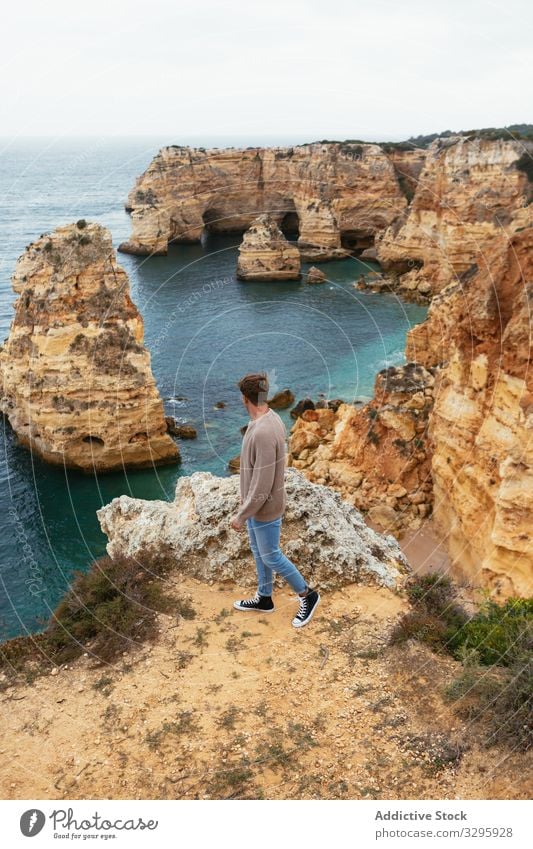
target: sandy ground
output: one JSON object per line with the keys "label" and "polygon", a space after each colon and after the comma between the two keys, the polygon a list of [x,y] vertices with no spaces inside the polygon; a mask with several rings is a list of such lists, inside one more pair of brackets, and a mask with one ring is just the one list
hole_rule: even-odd
{"label": "sandy ground", "polygon": [[387,633],[407,603],[386,589],[352,585],[342,591],[325,593],[311,623],[298,631],[290,625],[298,603],[289,588],[275,589],[276,612],[269,615],[234,610],[232,600],[250,595],[250,587],[211,586],[189,579],[179,585],[174,581],[167,591],[189,596],[198,614],[192,621],[161,615],[158,642],[133,649],[114,667],[98,665],[90,655],[30,683],[7,688],[0,695],[3,705],[0,788],[3,798],[163,798],[295,798],[382,799],[530,798],[532,788],[524,777],[531,774],[531,756],[503,749],[482,747],[482,726],[460,721],[440,695],[443,686],[452,679],[460,664],[448,657],[438,657],[420,643],[386,648]]}

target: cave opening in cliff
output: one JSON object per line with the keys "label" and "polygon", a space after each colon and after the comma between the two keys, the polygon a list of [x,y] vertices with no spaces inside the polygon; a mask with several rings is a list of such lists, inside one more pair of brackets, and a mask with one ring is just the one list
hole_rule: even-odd
{"label": "cave opening in cliff", "polygon": [[87,435],[81,440],[85,443],[90,444],[94,446],[104,446],[104,440],[97,436],[93,435]]}
{"label": "cave opening in cliff", "polygon": [[362,251],[374,247],[374,235],[367,231],[359,230],[346,230],[341,233],[341,243],[342,247],[350,251],[355,255],[359,255]]}
{"label": "cave opening in cliff", "polygon": [[238,214],[232,215],[228,215],[227,210],[214,207],[210,207],[204,211],[202,217],[205,228],[204,232],[232,234],[242,234],[247,228],[251,222],[250,216],[247,215],[243,216]]}
{"label": "cave opening in cliff", "polygon": [[297,241],[300,234],[299,217],[295,209],[286,212],[280,223],[280,228],[284,236],[290,241]]}

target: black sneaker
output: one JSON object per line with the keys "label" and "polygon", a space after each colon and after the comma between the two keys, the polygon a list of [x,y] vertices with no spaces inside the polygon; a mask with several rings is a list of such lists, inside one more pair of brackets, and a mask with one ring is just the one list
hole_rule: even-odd
{"label": "black sneaker", "polygon": [[311,619],[320,600],[320,594],[314,589],[309,591],[306,596],[299,596],[300,607],[296,615],[292,621],[292,625],[297,628],[304,627]]}
{"label": "black sneaker", "polygon": [[271,596],[262,596],[258,593],[252,598],[244,600],[234,601],[234,608],[241,610],[247,610],[258,611],[264,613],[272,613],[274,610],[274,604]]}

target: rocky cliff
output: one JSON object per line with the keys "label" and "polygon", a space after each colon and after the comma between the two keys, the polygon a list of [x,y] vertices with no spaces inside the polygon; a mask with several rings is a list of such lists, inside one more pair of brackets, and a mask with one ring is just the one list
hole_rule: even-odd
{"label": "rocky cliff", "polygon": [[[429,147],[413,198],[409,206],[377,240],[378,261],[387,269],[392,269],[401,274],[408,274],[410,285],[428,282],[434,294],[454,280],[456,275],[465,272],[475,261],[479,264],[495,238],[526,225],[530,219],[527,206],[532,197],[531,166],[533,142],[474,139],[451,137],[434,141]],[[405,171],[407,166],[397,165]]]}
{"label": "rocky cliff", "polygon": [[349,502],[368,513],[369,517],[388,530],[395,531],[407,527],[419,527],[423,518],[432,512],[432,489],[427,438],[428,419],[433,405],[433,371],[413,362],[401,367],[390,367],[377,373],[373,401],[360,407],[343,403],[336,410],[328,409],[306,410],[297,420],[291,431],[289,444],[291,465],[302,470],[310,480],[332,486]]}
{"label": "rocky cliff", "polygon": [[417,527],[425,516],[433,515],[435,528],[448,550],[454,577],[487,587],[494,598],[531,595],[533,583],[533,455],[530,442],[533,425],[533,381],[531,365],[531,304],[533,300],[533,228],[525,227],[507,239],[500,234],[485,251],[483,267],[472,266],[433,298],[426,321],[409,331],[406,348],[407,366],[383,370],[377,375],[373,400],[362,408],[344,403],[336,410],[306,410],[290,432],[291,463],[316,482],[329,484],[388,531]]}
{"label": "rocky cliff", "polygon": [[241,280],[264,280],[268,281],[285,280],[298,280],[300,276],[300,254],[298,248],[293,244],[289,243],[274,220],[266,215],[258,217],[246,232],[240,246],[237,267],[237,278]]}
{"label": "rocky cliff", "polygon": [[414,196],[418,185],[419,178],[425,163],[427,150],[423,149],[411,148],[413,149],[401,149],[401,147],[389,147],[385,145],[384,148],[388,158],[392,163],[396,173],[400,187],[406,198],[410,202]]}
{"label": "rocky cliff", "polygon": [[167,463],[179,460],[178,448],[168,434],[163,407],[151,370],[150,356],[143,343],[143,321],[130,296],[128,277],[117,263],[110,234],[103,226],[80,221],[43,236],[28,247],[17,263],[12,282],[18,297],[9,337],[0,351],[0,408],[7,417],[20,442],[46,461],[88,471]]}
{"label": "rocky cliff", "polygon": [[127,203],[132,219],[132,236],[118,249],[137,254],[166,253],[169,242],[198,242],[205,228],[218,232],[244,232],[259,214],[270,214],[285,232],[297,234],[301,249],[318,246],[322,250],[321,259],[332,256],[342,247],[362,249],[372,245],[376,234],[388,226],[408,205],[393,164],[379,146],[374,144],[318,143],[287,148],[213,149],[207,150],[175,146],[165,147],[156,156],[130,192]]}
{"label": "rocky cliff", "polygon": [[533,228],[529,227],[506,239],[500,236],[486,251],[479,269],[475,265],[433,299],[426,321],[409,331],[406,355],[427,367],[437,365],[434,408],[430,419],[431,467],[434,491],[434,514],[437,527],[447,543],[456,573],[476,583],[487,584],[495,595],[531,595],[533,584],[533,455],[531,435],[533,431],[533,371],[531,361],[531,306],[533,302]]}
{"label": "rocky cliff", "polygon": [[[239,506],[239,486],[237,477],[219,478],[205,472],[198,472],[178,480],[174,502],[146,501],[120,496],[97,512],[102,529],[109,539],[107,549],[110,556],[142,558],[149,556],[164,558],[185,575],[209,582],[219,580],[256,581],[254,568],[250,569],[250,550],[247,534],[233,531],[228,523]],[[283,550],[302,570],[310,584],[318,582],[321,587],[332,589],[356,582],[378,585],[398,590],[402,589],[411,569],[395,538],[378,534],[365,525],[360,513],[329,488],[315,485],[294,469],[286,469],[287,506],[283,531]]]}

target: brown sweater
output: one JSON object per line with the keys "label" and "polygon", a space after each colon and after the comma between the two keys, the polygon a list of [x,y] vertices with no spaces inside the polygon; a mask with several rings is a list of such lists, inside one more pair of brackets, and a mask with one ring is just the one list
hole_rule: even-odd
{"label": "brown sweater", "polygon": [[243,439],[240,460],[240,483],[241,505],[237,515],[240,522],[252,517],[260,521],[270,521],[279,517],[284,513],[286,502],[284,479],[286,463],[286,430],[283,421],[275,411],[270,410],[258,418],[249,422]]}

